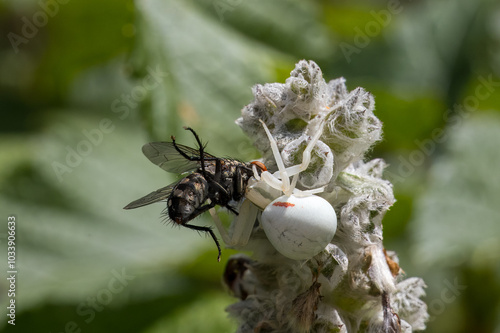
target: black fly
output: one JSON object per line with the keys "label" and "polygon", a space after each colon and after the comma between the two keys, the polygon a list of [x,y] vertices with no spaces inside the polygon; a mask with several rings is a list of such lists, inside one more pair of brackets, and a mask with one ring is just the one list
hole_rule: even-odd
{"label": "black fly", "polygon": [[254,175],[253,168],[259,173],[266,170],[264,165],[260,162],[244,163],[233,159],[219,158],[205,152],[202,143],[194,130],[188,127],[183,127],[194,135],[199,149],[195,149],[175,143],[175,138],[171,136],[172,142],[153,142],[145,144],[142,148],[143,153],[150,161],[166,171],[180,174],[190,172],[186,177],[177,182],[164,187],[128,204],[124,209],[133,209],[161,201],[166,200],[169,218],[174,222],[188,228],[209,233],[217,245],[219,262],[221,257],[221,251],[219,243],[211,228],[187,224],[191,220],[217,205],[222,206],[234,213],[238,214],[236,210],[229,204],[234,201],[238,201],[244,196],[248,180]]}

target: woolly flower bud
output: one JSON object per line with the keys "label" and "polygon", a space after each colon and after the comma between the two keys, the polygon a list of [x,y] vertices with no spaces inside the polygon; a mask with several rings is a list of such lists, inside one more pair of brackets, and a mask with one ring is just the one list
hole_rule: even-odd
{"label": "woolly flower bud", "polygon": [[[283,85],[276,83],[254,86],[253,91],[256,100],[244,107],[237,123],[252,140],[263,155],[263,162],[271,172],[276,170],[279,164],[272,152],[270,140],[260,120],[266,125],[277,145],[281,159],[286,167],[301,165],[307,148],[312,150],[307,168],[298,173],[297,187],[306,192],[297,191],[298,195],[312,195],[311,190],[326,200],[334,209],[336,233],[330,243],[314,250],[310,258],[302,260],[291,259],[275,248],[259,223],[274,223],[273,219],[281,219],[276,213],[265,219],[258,218],[247,245],[235,248],[253,251],[252,257],[237,254],[229,260],[224,277],[225,284],[240,301],[228,307],[227,311],[239,321],[238,332],[408,332],[425,329],[425,322],[428,318],[426,304],[419,299],[424,295],[424,282],[419,278],[404,279],[396,254],[385,250],[382,243],[382,220],[385,213],[395,201],[391,183],[381,178],[386,163],[379,159],[363,162],[362,158],[368,149],[381,138],[381,122],[373,115],[374,101],[372,95],[360,87],[348,93],[343,77],[326,83],[319,68],[314,62],[301,60]],[[273,181],[261,179],[249,187],[246,197],[262,210],[283,195],[276,187],[270,186]],[[287,245],[286,216],[300,217],[306,227],[300,230],[316,227],[319,213],[312,210],[310,215],[293,213],[294,200],[276,202],[286,212],[280,223],[285,223],[280,245]],[[304,245],[311,246],[316,244],[304,234]],[[274,173],[277,183],[283,182],[283,173]],[[236,228],[236,219],[231,228]]]}
{"label": "woolly flower bud", "polygon": [[242,117],[235,121],[254,142],[255,146],[263,153],[265,164],[273,165],[269,144],[259,119],[264,121],[277,141],[284,160],[291,166],[301,159],[301,152],[305,145],[305,134],[313,133],[318,130],[318,120],[325,119],[323,132],[316,149],[315,159],[321,161],[313,161],[309,171],[302,174],[298,182],[305,188],[314,188],[327,184],[350,164],[362,159],[368,148],[381,138],[382,123],[373,115],[374,105],[373,96],[362,88],[358,88],[351,92],[347,91],[344,77],[326,83],[319,68],[314,62],[302,60],[298,63],[285,84],[272,83],[274,84],[257,85],[252,89],[256,99],[242,109]]}

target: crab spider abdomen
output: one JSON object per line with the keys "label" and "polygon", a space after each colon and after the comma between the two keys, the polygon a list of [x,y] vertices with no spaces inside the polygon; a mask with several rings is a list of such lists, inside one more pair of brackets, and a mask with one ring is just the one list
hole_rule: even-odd
{"label": "crab spider abdomen", "polygon": [[279,253],[291,259],[298,260],[310,259],[325,248],[331,241],[336,232],[337,224],[337,219],[335,211],[329,202],[318,196],[313,195],[300,197],[293,195],[289,196],[283,195],[269,204],[263,212],[261,220],[262,226],[269,240]]}

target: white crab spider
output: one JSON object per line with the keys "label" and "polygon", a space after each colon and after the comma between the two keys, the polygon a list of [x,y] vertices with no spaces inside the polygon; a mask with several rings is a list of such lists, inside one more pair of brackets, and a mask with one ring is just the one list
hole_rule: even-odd
{"label": "white crab spider", "polygon": [[[255,181],[253,185],[249,184],[246,199],[241,206],[238,218],[232,223],[230,235],[226,231],[216,213],[215,209],[211,209],[210,212],[225,243],[230,247],[240,247],[246,245],[253,229],[258,210],[252,203],[262,208],[261,225],[272,245],[283,255],[289,258],[297,260],[309,259],[324,249],[331,241],[336,231],[337,221],[335,211],[328,201],[313,194],[322,192],[324,188],[302,191],[295,188],[299,173],[306,170],[311,160],[311,153],[322,133],[322,129],[317,132],[308,144],[303,153],[303,159],[301,164],[286,168],[281,157],[277,144],[264,122],[261,122],[269,139],[271,148],[279,170],[273,174],[265,170],[260,177],[254,168],[254,175]],[[274,200],[264,197],[252,188],[257,187],[262,183],[285,194]],[[289,177],[293,177],[291,183]]]}
{"label": "white crab spider", "polygon": [[[209,210],[224,241],[230,247],[242,247],[247,243],[253,229],[258,210],[252,203],[262,208],[261,226],[272,245],[283,255],[289,258],[297,260],[309,259],[324,249],[331,241],[337,228],[337,217],[333,208],[328,201],[313,194],[323,192],[323,187],[305,191],[301,191],[295,188],[299,173],[307,169],[311,160],[311,153],[323,130],[318,131],[311,139],[303,153],[301,164],[286,168],[281,157],[277,144],[266,125],[261,121],[269,139],[272,151],[279,170],[273,174],[265,170],[260,177],[254,168],[254,175],[255,181],[253,185],[249,184],[246,199],[241,206],[239,216],[232,223],[230,233],[225,230],[214,209]],[[262,193],[252,190],[262,185],[268,185],[268,191],[278,190],[284,194],[274,200],[262,197]],[[279,195],[275,193],[274,198]]]}
{"label": "white crab spider", "polygon": [[[302,191],[295,189],[299,173],[306,170],[311,160],[311,152],[322,133],[322,125],[303,151],[303,158],[301,164],[286,168],[285,167],[275,140],[265,124],[261,121],[269,139],[272,151],[279,171],[273,174],[266,171],[260,175],[260,179],[270,186],[283,192],[283,195],[273,201],[265,207],[261,219],[261,225],[271,243],[280,253],[289,258],[297,260],[309,259],[324,249],[331,241],[336,231],[337,225],[337,219],[334,209],[328,201],[313,194],[322,192],[324,188]],[[289,177],[293,177],[291,183]]]}

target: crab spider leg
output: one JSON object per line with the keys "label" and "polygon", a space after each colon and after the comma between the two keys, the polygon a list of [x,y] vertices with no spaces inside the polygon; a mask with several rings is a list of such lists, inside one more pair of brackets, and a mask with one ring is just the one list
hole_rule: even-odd
{"label": "crab spider leg", "polygon": [[303,156],[302,163],[298,165],[293,166],[286,168],[286,171],[289,176],[295,176],[294,178],[301,172],[307,169],[311,160],[311,155],[312,151],[323,132],[323,128],[321,125],[320,128],[317,132],[311,139],[311,140],[306,147],[303,153]]}
{"label": "crab spider leg", "polygon": [[[270,144],[274,157],[276,161],[283,184],[279,189],[286,193],[290,191],[290,182],[283,162],[276,142],[266,125],[260,118],[259,120],[262,124],[270,142]],[[274,187],[271,183],[270,185]]]}
{"label": "crab spider leg", "polygon": [[228,247],[232,247],[236,246],[240,247],[247,244],[253,229],[256,219],[258,211],[256,207],[249,200],[245,200],[240,207],[239,213],[235,220],[232,223],[230,233],[227,232],[217,214],[215,208],[211,208],[209,211],[220,234],[224,242]]}
{"label": "crab spider leg", "polygon": [[296,196],[301,197],[308,196],[323,192],[325,188],[325,186],[319,188],[307,190],[294,190],[293,194]]}
{"label": "crab spider leg", "polygon": [[269,172],[265,171],[267,172],[263,172],[260,177],[270,186],[278,190],[283,191],[283,182],[281,181],[274,175]]}
{"label": "crab spider leg", "polygon": [[264,122],[260,120],[263,125],[267,135],[270,141],[272,150],[278,166],[280,176],[283,181],[283,174],[286,173],[287,177],[294,176],[307,169],[311,160],[311,154],[314,147],[322,134],[323,130],[322,125],[317,132],[311,139],[311,140],[306,147],[303,153],[303,159],[301,164],[285,168],[275,140],[272,136],[270,132]]}
{"label": "crab spider leg", "polygon": [[[301,164],[286,168],[285,167],[275,140],[264,122],[260,120],[270,141],[271,148],[277,164],[279,171],[273,175],[265,172],[261,174],[261,177],[272,187],[283,191],[286,195],[290,195],[294,191],[298,178],[299,173],[307,169],[311,160],[311,152],[322,134],[323,128],[321,125],[320,128],[311,139],[311,140],[306,147],[303,153],[303,158]],[[289,177],[293,176],[291,184]],[[277,178],[281,178],[281,182],[277,179]],[[319,193],[318,191],[313,193]]]}
{"label": "crab spider leg", "polygon": [[218,230],[224,242],[224,243],[228,244],[230,242],[230,238],[219,217],[218,216],[216,211],[215,208],[210,208],[209,211],[210,215],[211,215]]}
{"label": "crab spider leg", "polygon": [[293,176],[291,184],[291,188],[294,190],[295,189],[298,178],[298,174],[297,174]]}
{"label": "crab spider leg", "polygon": [[240,207],[239,214],[233,223],[231,227],[232,231],[232,238],[231,238],[233,245],[231,246],[243,246],[247,244],[254,227],[257,218],[258,210],[256,206],[252,204],[251,200],[245,200]]}
{"label": "crab spider leg", "polygon": [[[323,128],[321,125],[320,128],[317,132],[312,138],[306,147],[303,153],[303,158],[301,164],[290,167],[286,169],[288,175],[293,176],[291,186],[292,191],[294,190],[297,182],[299,173],[307,169],[311,160],[311,153],[314,147],[322,134]],[[318,193],[320,192],[315,192]]]}

